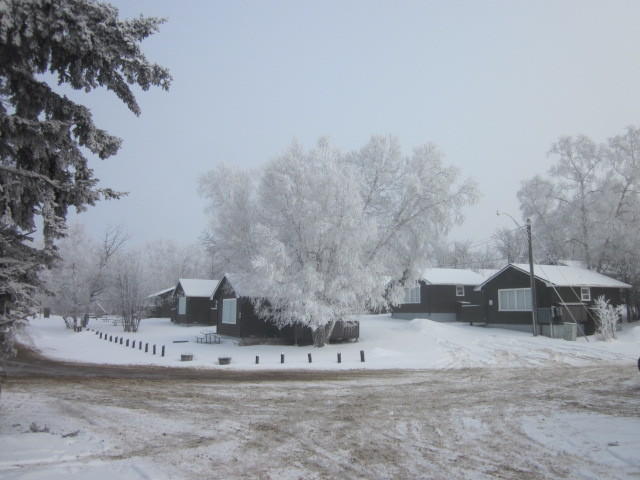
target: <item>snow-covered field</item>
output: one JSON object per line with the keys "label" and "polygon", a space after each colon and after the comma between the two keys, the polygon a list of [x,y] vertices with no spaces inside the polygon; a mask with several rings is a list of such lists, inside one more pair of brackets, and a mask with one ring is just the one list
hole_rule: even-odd
{"label": "snow-covered field", "polygon": [[[136,349],[100,339],[94,331],[76,333],[65,328],[63,321],[58,317],[33,319],[20,339],[25,343],[30,344],[50,358],[92,363],[127,364],[221,368],[228,369],[282,369],[286,368],[307,369],[426,369],[463,368],[489,366],[503,367],[557,365],[561,364],[580,365],[635,362],[640,355],[640,322],[624,324],[615,341],[603,341],[594,336],[573,342],[531,335],[523,332],[450,323],[440,323],[424,319],[410,321],[391,318],[387,315],[357,316],[360,321],[360,341],[353,343],[327,345],[322,348],[269,345],[240,346],[236,338],[222,337],[222,344],[199,344],[194,341],[202,330],[212,330],[201,326],[174,325],[167,319],[145,319],[141,324],[139,332],[125,335],[120,327],[94,320],[89,326],[108,335],[136,341]],[[139,341],[157,346],[157,354],[146,353],[138,348]],[[180,356],[183,352],[195,355],[193,362],[180,362]],[[218,357],[232,357],[231,365],[218,366]],[[365,363],[360,363],[360,349],[365,351]],[[159,355],[162,344],[166,347],[165,358]],[[280,353],[285,353],[285,364],[280,363]],[[337,363],[337,352],[342,354],[342,363]],[[312,364],[308,363],[307,353],[312,353]],[[260,356],[260,364],[255,364],[255,356]]]}

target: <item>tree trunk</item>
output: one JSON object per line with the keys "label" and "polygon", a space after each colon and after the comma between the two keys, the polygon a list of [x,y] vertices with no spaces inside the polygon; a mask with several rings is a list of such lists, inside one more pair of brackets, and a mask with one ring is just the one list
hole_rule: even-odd
{"label": "tree trunk", "polygon": [[318,327],[314,329],[312,333],[313,343],[315,347],[322,347],[326,345],[329,341],[335,325],[335,321],[332,320],[323,326]]}

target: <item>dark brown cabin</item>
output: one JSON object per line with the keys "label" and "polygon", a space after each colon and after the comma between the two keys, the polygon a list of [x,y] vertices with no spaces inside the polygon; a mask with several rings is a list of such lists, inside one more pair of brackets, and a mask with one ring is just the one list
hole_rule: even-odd
{"label": "dark brown cabin", "polygon": [[462,309],[472,305],[480,305],[482,298],[481,292],[475,291],[475,287],[482,283],[486,278],[493,274],[496,270],[478,270],[443,268],[431,268],[424,271],[421,278],[414,287],[405,288],[405,295],[403,303],[391,307],[392,317],[405,319],[424,318],[445,322],[461,320]]}
{"label": "dark brown cabin", "polygon": [[212,309],[211,295],[217,287],[220,282],[219,280],[199,279],[180,279],[175,288],[173,295],[172,322],[179,323],[202,324],[212,324],[211,307]]}
{"label": "dark brown cabin", "polygon": [[[268,339],[278,339],[284,343],[300,345],[313,344],[311,327],[301,325],[279,328],[273,323],[258,316],[254,308],[254,302],[257,296],[244,287],[241,281],[229,275],[225,275],[211,297],[210,323],[217,326],[217,334],[245,338]],[[358,340],[359,336],[359,321],[341,321],[336,323],[329,341],[333,342]]]}
{"label": "dark brown cabin", "polygon": [[[596,325],[592,308],[596,298],[602,295],[613,305],[627,305],[630,285],[594,271],[582,268],[559,265],[534,265],[538,325],[566,323],[578,323],[578,334],[594,334]],[[531,298],[529,264],[509,264],[476,288],[482,295],[482,306],[467,320],[482,322],[492,325],[527,331],[532,331]]]}

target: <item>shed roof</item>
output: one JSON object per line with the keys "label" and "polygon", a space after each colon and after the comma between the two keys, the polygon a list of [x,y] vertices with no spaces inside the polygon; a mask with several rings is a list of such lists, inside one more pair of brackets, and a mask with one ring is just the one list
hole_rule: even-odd
{"label": "shed roof", "polygon": [[[549,286],[564,287],[589,287],[612,288],[632,288],[630,285],[589,269],[571,266],[559,265],[548,265],[534,264],[534,276],[538,279],[544,282]],[[510,264],[505,267],[487,279],[477,288],[481,288],[487,283],[508,268],[514,268],[528,275],[529,273],[529,264]]]}
{"label": "shed roof", "polygon": [[185,296],[190,297],[210,297],[212,293],[217,287],[221,280],[199,279],[179,279],[178,284],[182,286]]}
{"label": "shed roof", "polygon": [[423,271],[421,278],[429,284],[438,285],[478,285],[484,282],[487,278],[496,273],[496,269],[480,269],[476,270],[468,269],[444,268],[430,268]]}
{"label": "shed roof", "polygon": [[171,286],[173,287],[167,288],[162,290],[151,294],[147,296],[147,298],[151,298],[163,295],[172,291],[175,289],[175,286]]}

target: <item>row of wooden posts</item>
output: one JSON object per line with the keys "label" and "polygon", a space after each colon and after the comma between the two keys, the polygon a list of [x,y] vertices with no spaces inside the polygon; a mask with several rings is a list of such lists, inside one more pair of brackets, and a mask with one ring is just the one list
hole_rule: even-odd
{"label": "row of wooden posts", "polygon": [[[364,350],[360,350],[360,360],[363,364],[365,361],[365,354]],[[337,363],[342,363],[342,357],[341,352],[337,352]],[[285,354],[281,352],[280,359],[280,363],[283,364],[285,363]],[[308,353],[308,363],[312,363],[312,353]],[[255,364],[259,364],[260,363],[260,359],[259,355],[256,355],[255,360]]]}
{"label": "row of wooden posts", "polygon": [[[130,347],[130,340],[122,337],[115,336],[104,333],[95,330],[95,334],[99,336],[100,339],[122,345],[126,347]],[[160,356],[163,357],[165,356],[165,345],[162,345],[160,351]],[[149,354],[149,343],[144,343],[144,352]],[[152,344],[152,355],[156,355],[157,349],[156,344]],[[140,340],[138,340],[138,349],[142,350],[143,346],[143,342]],[[136,340],[131,340],[131,348],[134,349],[136,348]]]}
{"label": "row of wooden posts", "polygon": [[[95,330],[95,334],[99,336],[100,339],[129,347],[130,343],[129,338],[124,341],[123,337],[115,337]],[[365,361],[365,354],[364,350],[360,350],[360,360],[363,364]],[[342,357],[341,352],[337,352],[337,363],[342,363]],[[280,364],[285,364],[285,354],[281,352],[280,359]],[[165,356],[165,345],[162,345],[160,354],[161,358]],[[260,364],[260,359],[259,354],[255,356],[255,364]],[[149,343],[145,343],[144,352],[149,353]],[[156,356],[156,345],[152,344],[152,354]],[[131,340],[131,348],[135,349],[136,344],[136,340]],[[308,353],[308,363],[312,363],[312,353]],[[138,341],[138,349],[142,350],[143,341]]]}

